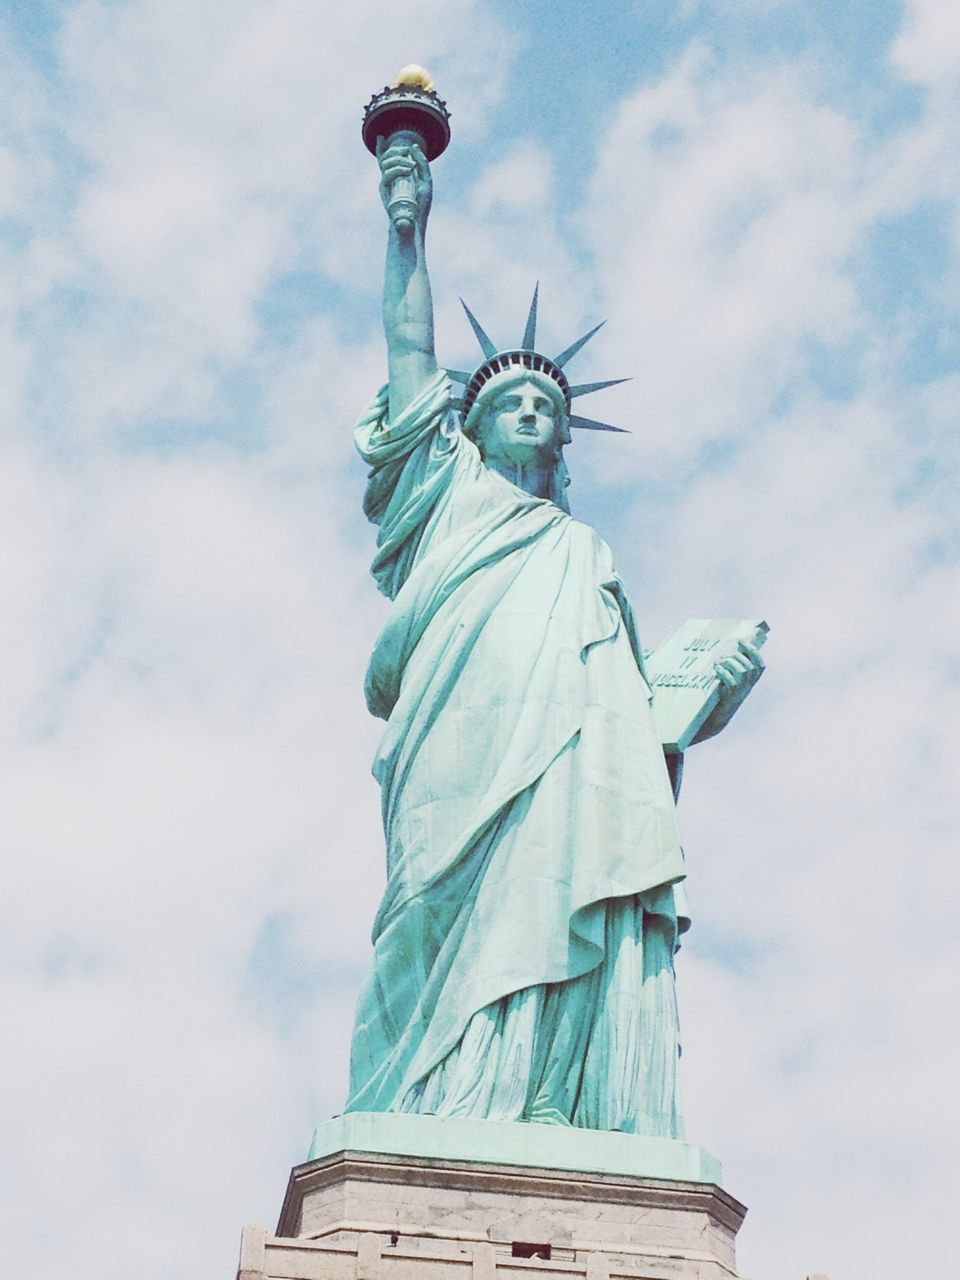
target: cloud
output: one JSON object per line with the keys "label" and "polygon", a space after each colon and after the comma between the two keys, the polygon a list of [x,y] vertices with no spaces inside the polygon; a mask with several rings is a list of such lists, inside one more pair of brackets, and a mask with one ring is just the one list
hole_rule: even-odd
{"label": "cloud", "polygon": [[770,411],[776,395],[806,371],[804,345],[814,339],[835,350],[860,339],[865,321],[850,271],[850,255],[874,210],[864,195],[865,144],[857,122],[808,94],[800,70],[785,66],[746,80],[728,71],[719,73],[706,49],[694,46],[668,76],[625,102],[600,154],[584,219],[612,319],[607,345],[614,343],[621,364],[639,369],[637,379],[618,398],[645,427],[639,441],[659,457],[693,450]]}
{"label": "cloud", "polygon": [[[373,536],[357,512],[363,470],[353,458],[350,423],[382,375],[382,347],[357,328],[365,299],[338,306],[373,244],[382,257],[374,169],[357,136],[362,100],[408,57],[382,18],[404,22],[426,61],[460,76],[473,5],[357,6],[334,15],[305,4],[212,6],[83,3],[72,7],[57,36],[55,74],[30,73],[21,57],[3,83],[11,132],[0,160],[16,196],[5,195],[0,301],[2,580],[7,617],[0,682],[8,890],[3,907],[3,1005],[18,1033],[5,1064],[6,1187],[21,1200],[22,1264],[57,1271],[68,1255],[106,1276],[133,1267],[164,1277],[184,1266],[228,1271],[244,1219],[269,1216],[316,1120],[342,1105],[353,1002],[383,869],[378,799],[369,769],[378,730],[363,708],[362,672],[383,608],[367,575]],[[277,280],[313,282],[295,335],[286,334],[263,309]],[[42,1183],[54,1159],[70,1192],[51,1235]],[[282,947],[268,944],[271,920],[304,976],[293,994],[279,981]],[[479,104],[494,101],[507,58],[476,90]],[[234,1175],[214,1190],[209,1172],[226,1164]],[[375,323],[376,267],[367,288]]]}
{"label": "cloud", "polygon": [[[937,324],[948,327],[952,254],[940,279],[913,279],[909,308],[878,299],[865,248],[888,221],[936,205],[950,228],[960,192],[946,160],[953,128],[938,104],[883,138],[822,91],[821,79],[801,62],[764,70],[724,64],[696,45],[669,72],[625,99],[601,153],[583,221],[600,271],[615,363],[641,369],[609,415],[638,429],[615,456],[626,526],[612,518],[628,585],[642,584],[649,643],[685,616],[765,616],[770,620],[769,675],[722,744],[689,753],[681,809],[696,921],[678,965],[685,1029],[688,1132],[725,1155],[728,1186],[752,1205],[739,1256],[747,1274],[895,1274],[909,1265],[918,1236],[936,1239],[956,1127],[941,1105],[958,1047],[954,1029],[943,1025],[943,1001],[960,962],[942,886],[951,876],[957,758],[955,636],[960,595],[954,499],[958,457],[947,405],[957,381],[946,355],[920,371],[906,352]],[[883,1257],[871,1254],[855,1215],[881,1203],[890,1205]],[[599,480],[612,469],[607,454],[593,450],[588,465]],[[908,1162],[917,1196],[905,1204],[901,1173]],[[940,1267],[937,1245],[924,1265]]]}
{"label": "cloud", "polygon": [[938,90],[955,89],[960,68],[960,15],[949,0],[907,0],[904,6],[904,23],[891,48],[892,65],[907,78],[926,84]]}

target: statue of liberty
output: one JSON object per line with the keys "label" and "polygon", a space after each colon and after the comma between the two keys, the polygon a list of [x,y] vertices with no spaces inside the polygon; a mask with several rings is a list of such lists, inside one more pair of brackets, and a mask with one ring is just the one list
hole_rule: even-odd
{"label": "statue of liberty", "polygon": [[[379,530],[372,573],[392,606],[370,661],[366,683],[367,706],[387,723],[373,768],[381,787],[388,881],[374,927],[374,965],[361,994],[353,1040],[348,1111],[415,1113],[549,1123],[667,1137],[683,1136],[676,1078],[680,1048],[673,965],[678,939],[687,923],[673,784],[655,724],[635,618],[609,548],[593,530],[570,516],[564,455],[572,426],[602,426],[571,414],[573,396],[608,384],[570,387],[563,368],[592,333],[553,359],[536,352],[536,294],[519,348],[499,352],[468,311],[485,357],[458,397],[436,359],[425,241],[432,191],[429,163],[415,136],[398,133],[377,143],[382,195],[390,217],[383,308],[390,380],[357,425],[357,445],[370,470],[363,510]],[[723,696],[698,737],[709,737],[725,724],[763,670],[757,649],[746,643],[716,666]],[[402,186],[404,208],[395,217],[396,191]]]}

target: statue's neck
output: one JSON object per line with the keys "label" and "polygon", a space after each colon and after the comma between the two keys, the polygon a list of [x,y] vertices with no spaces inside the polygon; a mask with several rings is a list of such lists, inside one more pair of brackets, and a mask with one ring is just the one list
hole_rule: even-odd
{"label": "statue's neck", "polygon": [[509,481],[532,496],[549,499],[552,495],[552,468],[546,468],[531,464],[518,463],[496,458],[486,458],[485,465],[490,469],[495,471]]}

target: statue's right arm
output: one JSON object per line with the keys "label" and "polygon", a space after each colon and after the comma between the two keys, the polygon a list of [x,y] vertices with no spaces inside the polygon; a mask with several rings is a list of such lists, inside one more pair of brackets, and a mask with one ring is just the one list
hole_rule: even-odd
{"label": "statue's right arm", "polygon": [[393,223],[389,223],[383,302],[383,320],[388,352],[389,418],[392,422],[416,398],[435,375],[438,367],[435,354],[432,298],[425,256],[425,233],[432,195],[432,185],[428,162],[419,147],[414,144],[398,143],[386,149],[378,145],[378,158],[381,170],[381,195],[386,207],[393,182],[400,176],[413,176],[417,209],[417,217],[401,233]]}

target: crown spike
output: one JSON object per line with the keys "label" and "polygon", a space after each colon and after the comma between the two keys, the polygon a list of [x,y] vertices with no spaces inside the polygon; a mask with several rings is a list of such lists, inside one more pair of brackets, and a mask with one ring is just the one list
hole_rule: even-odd
{"label": "crown spike", "polygon": [[559,355],[554,357],[554,362],[561,368],[593,337],[607,321],[602,321]]}
{"label": "crown spike", "polygon": [[537,281],[535,287],[521,344],[521,349],[535,351],[539,282]]}
{"label": "crown spike", "polygon": [[623,433],[630,434],[628,430],[595,420],[576,415],[569,415],[569,423],[572,428],[586,429],[597,431]]}
{"label": "crown spike", "polygon": [[474,316],[461,296],[460,300],[469,321],[483,353],[487,360],[497,354],[497,349]]}
{"label": "crown spike", "polygon": [[454,381],[466,384],[471,380],[472,374],[464,371],[449,368],[444,371]]}
{"label": "crown spike", "polygon": [[596,391],[612,386],[620,384],[631,380],[630,378],[622,378],[613,380],[597,381],[583,384],[571,385],[570,390],[571,399]]}

